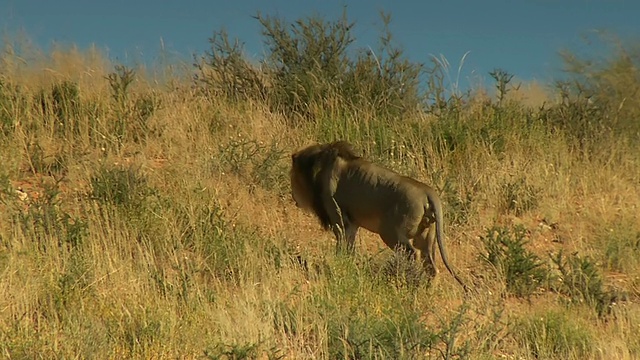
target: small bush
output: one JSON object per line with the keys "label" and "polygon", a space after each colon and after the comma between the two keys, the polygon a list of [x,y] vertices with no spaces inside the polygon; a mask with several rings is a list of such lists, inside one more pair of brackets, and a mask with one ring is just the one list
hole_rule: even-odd
{"label": "small bush", "polygon": [[472,135],[475,131],[468,122],[460,121],[455,118],[444,121],[439,121],[434,123],[430,128],[434,142],[434,148],[438,154],[443,157],[464,150],[466,146],[472,144]]}
{"label": "small bush", "polygon": [[[209,204],[194,204],[186,206],[169,201],[161,210],[166,217],[172,219],[172,227],[179,236],[180,247],[188,251],[202,256],[207,270],[203,272],[218,279],[235,284],[241,284],[250,279],[258,281],[264,276],[278,272],[287,265],[287,260],[296,257],[290,249],[259,233],[252,227],[229,223],[221,206],[215,201]],[[162,293],[166,292],[165,286],[162,274],[158,274],[159,278],[154,279]],[[251,266],[246,261],[250,256],[258,260]]]}
{"label": "small bush", "polygon": [[253,160],[258,157],[262,149],[260,142],[253,140],[240,140],[238,141],[232,141],[225,145],[220,147],[219,161],[223,171],[241,175],[245,173],[245,171],[253,165]]}
{"label": "small bush", "polygon": [[514,75],[509,73],[502,69],[495,69],[488,73],[496,82],[497,97],[498,103],[498,107],[502,106],[504,101],[507,94],[510,90],[508,86],[512,79]]}
{"label": "small bush", "polygon": [[28,143],[26,146],[27,158],[30,169],[33,174],[52,175],[60,177],[64,175],[67,171],[68,165],[68,155],[58,151],[50,153],[46,153],[42,146],[36,142],[34,143]]}
{"label": "small bush", "polygon": [[231,101],[265,100],[267,95],[267,88],[260,70],[250,64],[244,57],[243,48],[238,40],[231,42],[225,29],[214,33],[209,40],[211,47],[205,54],[201,62],[195,64],[199,72],[196,76],[196,80],[204,86],[204,90],[212,97],[222,96]]}
{"label": "small bush", "polygon": [[133,82],[135,80],[136,74],[134,70],[122,65],[116,65],[113,72],[108,74],[106,78],[109,82],[111,93],[113,103],[119,111],[124,111],[128,104],[127,103],[130,96],[130,86]]}
{"label": "small bush", "polygon": [[511,231],[507,228],[494,227],[488,230],[485,236],[480,237],[486,251],[480,255],[481,259],[495,267],[504,279],[507,290],[515,295],[519,297],[527,297],[534,293],[539,287],[544,285],[549,276],[548,271],[543,265],[539,257],[527,250],[524,246],[527,244],[526,237],[526,230],[523,226],[518,226]]}
{"label": "small bush", "polygon": [[611,306],[616,297],[614,293],[605,290],[602,278],[594,263],[587,257],[580,257],[575,253],[568,257],[563,256],[563,252],[561,251],[551,258],[553,262],[558,268],[561,275],[559,279],[559,284],[556,285],[558,291],[565,294],[570,297],[570,302],[577,303],[585,302],[590,306],[594,308],[599,316],[604,316],[611,312]]}
{"label": "small bush", "polygon": [[119,340],[123,346],[123,351],[130,357],[135,357],[136,354],[141,354],[153,347],[163,338],[165,326],[161,320],[161,316],[157,314],[152,310],[148,308],[133,309],[129,315],[122,320],[115,329],[111,328],[109,330],[120,336]]}
{"label": "small bush", "polygon": [[320,142],[329,142],[343,139],[351,142],[364,151],[372,160],[377,161],[387,162],[392,159],[388,154],[393,151],[393,147],[396,146],[394,138],[397,138],[398,132],[388,118],[378,117],[373,117],[365,119],[361,116],[357,115],[343,114],[335,116],[329,114],[316,117],[317,122],[313,126],[311,130],[315,138]]}
{"label": "small bush", "polygon": [[540,120],[553,131],[557,132],[560,131],[567,137],[569,145],[581,152],[592,150],[596,150],[600,140],[606,138],[602,136],[610,133],[603,119],[607,119],[609,112],[593,103],[586,94],[579,90],[572,90],[570,86],[566,83],[561,82],[556,85],[558,93],[561,99],[559,103],[548,106],[543,106],[540,110],[538,115]]}
{"label": "small bush", "polygon": [[235,174],[266,189],[280,194],[284,193],[288,182],[286,178],[288,171],[287,166],[282,160],[286,158],[285,151],[277,146],[274,141],[269,145],[264,144],[255,140],[241,140],[233,141],[220,147],[220,153],[215,160],[221,171]]}
{"label": "small bush", "polygon": [[124,66],[116,64],[114,72],[110,73],[106,77],[109,83],[114,109],[114,120],[111,126],[112,133],[115,138],[116,143],[120,145],[124,142],[127,131],[128,112],[130,92],[129,89],[135,78],[135,71]]}
{"label": "small bush", "polygon": [[513,181],[508,182],[502,186],[502,190],[503,202],[502,206],[505,211],[512,211],[516,216],[520,216],[527,211],[534,209],[538,204],[538,200],[541,191],[537,188],[531,185],[527,184],[525,179],[521,177]]}
{"label": "small bush", "polygon": [[104,203],[108,203],[130,209],[138,209],[142,208],[147,197],[156,193],[154,189],[149,186],[146,177],[137,169],[133,167],[108,167],[102,166],[91,178],[91,197]]}
{"label": "small bush", "polygon": [[68,309],[74,306],[82,296],[87,296],[92,290],[89,285],[94,279],[91,262],[79,253],[76,253],[68,257],[64,270],[60,273],[58,278],[50,293],[53,299],[56,312],[61,316],[70,310]]}
{"label": "small bush", "polygon": [[35,237],[41,249],[46,251],[51,245],[51,240],[57,241],[57,246],[75,248],[82,244],[88,233],[88,224],[83,218],[73,215],[61,208],[60,191],[57,182],[52,184],[47,182],[41,183],[43,191],[42,195],[28,201],[26,211],[16,211],[16,219],[23,229],[25,233]]}
{"label": "small bush", "polygon": [[186,245],[205,257],[207,264],[212,276],[236,284],[253,275],[246,271],[243,259],[247,256],[248,245],[249,241],[257,241],[259,237],[247,230],[238,228],[232,230],[225,220],[221,209],[217,206],[206,206],[196,208],[192,214],[189,223],[183,225],[186,237]]}
{"label": "small bush", "polygon": [[402,252],[393,252],[388,261],[381,265],[380,268],[375,271],[381,278],[385,279],[390,284],[407,289],[418,289],[421,284],[423,284],[426,278],[421,264],[419,264],[411,259]]}
{"label": "small bush", "polygon": [[440,344],[439,344],[438,348],[443,359],[450,359],[455,358],[464,359],[469,358],[471,351],[471,343],[468,339],[460,345],[457,344],[457,340],[461,337],[464,325],[469,321],[466,315],[468,308],[467,304],[462,304],[461,308],[449,322],[441,321],[442,328],[437,335]]}
{"label": "small bush", "polygon": [[0,172],[0,203],[6,204],[12,200],[17,197],[13,188],[10,181],[9,175],[3,172]]}
{"label": "small bush", "polygon": [[138,95],[132,107],[131,113],[131,120],[128,132],[131,136],[131,140],[137,143],[144,142],[149,136],[153,134],[157,135],[159,129],[149,126],[150,119],[162,105],[160,98],[153,93],[149,94],[144,94]]}
{"label": "small bush", "polygon": [[125,66],[116,64],[114,72],[108,74],[107,79],[109,83],[111,92],[113,108],[113,119],[109,131],[113,134],[115,142],[120,146],[126,141],[132,141],[137,143],[145,141],[149,135],[150,130],[148,120],[160,106],[160,100],[151,93],[147,93],[133,97],[131,90],[131,86],[136,78],[136,71]]}
{"label": "small bush", "polygon": [[72,138],[78,136],[80,133],[79,121],[78,117],[80,110],[79,90],[77,84],[73,82],[65,81],[59,84],[55,84],[51,92],[51,96],[53,101],[53,111],[56,117],[56,128],[59,128],[58,133],[62,134],[68,138]]}
{"label": "small bush", "polygon": [[296,309],[281,301],[270,308],[270,312],[273,317],[273,325],[275,330],[285,334],[290,337],[293,337],[299,335],[303,327],[298,320],[298,315]]}
{"label": "small bush", "polygon": [[37,129],[44,124],[48,132],[52,135],[58,138],[71,140],[77,138],[81,133],[81,128],[80,115],[83,109],[81,104],[79,87],[77,83],[70,81],[61,81],[53,84],[50,90],[44,89],[40,89],[35,96],[35,107],[39,106],[35,113],[42,116],[41,120],[37,123],[33,121],[30,125]]}

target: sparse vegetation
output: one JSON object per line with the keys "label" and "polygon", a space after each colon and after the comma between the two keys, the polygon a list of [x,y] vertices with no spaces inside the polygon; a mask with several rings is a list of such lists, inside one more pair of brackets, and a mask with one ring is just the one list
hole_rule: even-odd
{"label": "sparse vegetation", "polygon": [[[345,16],[335,21],[312,17],[292,22],[258,14],[268,52],[259,67],[244,57],[241,45],[222,30],[210,37],[211,50],[196,62],[194,79],[190,74],[155,78],[144,69],[110,63],[98,51],[53,47],[50,54],[26,54],[12,43],[0,54],[0,250],[0,353],[6,358],[182,358],[353,359],[604,358],[631,359],[640,357],[640,322],[639,233],[640,174],[638,126],[640,74],[638,47],[620,45],[602,62],[565,54],[568,77],[541,92],[539,101],[521,99],[534,92],[502,68],[491,72],[496,86],[462,93],[446,81],[447,61],[433,58],[429,66],[407,60],[387,29],[391,18],[384,14],[378,49],[353,49],[353,25]],[[449,260],[478,290],[466,296],[445,270],[432,282],[387,249],[378,237],[360,230],[355,257],[334,253],[333,237],[291,203],[288,182],[288,154],[307,142],[339,139],[349,140],[368,157],[436,186],[445,202],[445,233]]]}

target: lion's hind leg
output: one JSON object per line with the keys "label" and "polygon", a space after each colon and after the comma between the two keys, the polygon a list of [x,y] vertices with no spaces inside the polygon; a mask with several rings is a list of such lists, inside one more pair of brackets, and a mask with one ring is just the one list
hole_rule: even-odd
{"label": "lion's hind leg", "polygon": [[436,240],[436,231],[435,224],[430,224],[432,225],[420,230],[414,238],[414,245],[420,252],[420,257],[422,261],[424,269],[430,276],[434,277],[439,273],[435,264]]}
{"label": "lion's hind leg", "polygon": [[414,249],[405,233],[394,228],[392,229],[383,229],[379,234],[382,239],[386,245],[397,253],[403,255],[410,260],[414,260],[416,255],[415,249]]}

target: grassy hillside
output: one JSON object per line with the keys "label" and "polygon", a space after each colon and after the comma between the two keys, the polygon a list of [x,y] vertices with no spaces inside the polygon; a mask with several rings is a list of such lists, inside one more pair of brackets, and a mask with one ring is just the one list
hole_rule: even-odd
{"label": "grassy hillside", "polygon": [[[564,54],[569,76],[562,83],[517,86],[510,74],[500,70],[491,73],[497,88],[461,93],[445,81],[448,68],[437,62],[421,66],[405,59],[402,50],[383,40],[375,53],[352,50],[346,20],[305,19],[293,28],[275,18],[259,17],[270,52],[260,68],[248,62],[234,43],[221,31],[211,38],[211,51],[195,66],[169,63],[150,70],[111,64],[99,51],[55,48],[47,54],[6,42],[0,61],[0,352],[5,358],[308,358],[631,359],[640,357],[640,122],[640,55],[624,47],[616,48],[600,62]],[[445,239],[451,263],[476,291],[467,297],[438,259],[440,274],[431,283],[393,256],[376,235],[360,230],[355,257],[335,256],[333,235],[321,231],[317,220],[295,208],[288,191],[289,154],[306,143],[348,139],[369,158],[436,186],[445,202]]]}

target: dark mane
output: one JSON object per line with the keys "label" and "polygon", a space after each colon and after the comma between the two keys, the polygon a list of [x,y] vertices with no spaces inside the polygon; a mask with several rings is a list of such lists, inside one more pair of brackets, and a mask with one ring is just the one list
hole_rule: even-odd
{"label": "dark mane", "polygon": [[336,157],[339,157],[345,160],[355,160],[361,158],[354,150],[352,145],[346,141],[340,140],[341,141],[336,141],[325,145],[327,150],[332,152],[332,156]]}
{"label": "dark mane", "polygon": [[[322,176],[318,176],[324,171],[333,168],[338,158],[348,161],[359,159],[360,157],[354,150],[351,144],[343,140],[328,143],[312,145],[293,155],[293,160],[297,169],[299,169],[306,182],[310,185],[312,193],[312,208],[322,227],[326,230],[330,229],[331,222],[328,213],[325,208],[323,200],[323,193],[326,189],[322,181]],[[319,164],[320,168],[320,174],[313,174]]]}

